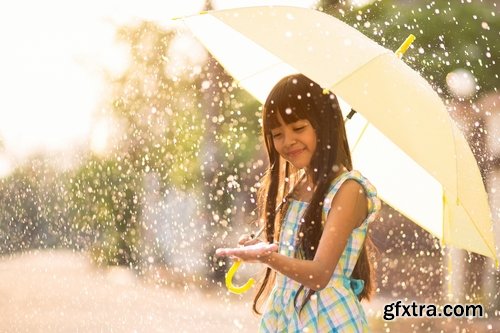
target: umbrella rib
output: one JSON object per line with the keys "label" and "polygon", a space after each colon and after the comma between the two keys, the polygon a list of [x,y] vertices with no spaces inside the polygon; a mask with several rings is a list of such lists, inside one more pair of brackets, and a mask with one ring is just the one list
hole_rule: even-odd
{"label": "umbrella rib", "polygon": [[[488,243],[484,237],[482,232],[479,230],[471,216],[467,208],[463,205],[461,205],[469,218],[473,223],[472,224],[483,240],[483,241],[489,250],[492,255],[493,253],[493,260],[494,258],[496,262],[498,262],[497,253],[496,255],[496,250],[493,250]],[[457,197],[457,202],[459,202],[459,200]]]}
{"label": "umbrella rib", "polygon": [[[454,125],[455,126],[450,117],[449,114],[447,118],[449,123],[452,130],[453,140],[454,145],[453,146],[455,154],[455,166],[456,184],[456,188],[457,197],[456,199],[458,203],[458,186],[459,182],[458,175],[458,163],[457,148],[455,142],[456,142],[456,138]],[[470,145],[469,148],[470,150]]]}
{"label": "umbrella rib", "polygon": [[355,151],[359,143],[367,128],[369,124],[369,123],[367,120],[366,122],[354,145],[352,149],[353,153]]}
{"label": "umbrella rib", "polygon": [[282,61],[281,61],[270,65],[248,76],[244,77],[241,79],[237,81],[237,85],[238,84],[243,81],[256,76],[270,69],[271,68],[275,67],[281,64],[286,64]]}

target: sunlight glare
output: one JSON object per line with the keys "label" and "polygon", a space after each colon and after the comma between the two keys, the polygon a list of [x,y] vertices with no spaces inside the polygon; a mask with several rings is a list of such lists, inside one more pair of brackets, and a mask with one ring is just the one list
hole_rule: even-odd
{"label": "sunlight glare", "polygon": [[94,126],[92,131],[91,138],[90,146],[92,151],[98,154],[103,154],[108,148],[108,141],[110,134],[110,128],[109,130],[110,125],[108,121],[101,120]]}
{"label": "sunlight glare", "polygon": [[3,92],[0,104],[0,138],[6,155],[21,159],[37,151],[70,151],[74,144],[86,142],[92,133],[92,120],[98,108],[105,102],[106,90],[106,77],[118,77],[128,66],[129,61],[126,48],[115,40],[116,28],[126,24],[132,24],[145,20],[153,21],[164,27],[170,25],[170,17],[192,14],[201,10],[204,2],[200,0],[173,3],[158,0],[136,1],[129,0],[121,1],[114,0],[105,2],[89,1],[78,3],[56,0],[42,1],[22,0],[0,5],[0,38],[3,42],[4,50],[0,56],[0,88]]}

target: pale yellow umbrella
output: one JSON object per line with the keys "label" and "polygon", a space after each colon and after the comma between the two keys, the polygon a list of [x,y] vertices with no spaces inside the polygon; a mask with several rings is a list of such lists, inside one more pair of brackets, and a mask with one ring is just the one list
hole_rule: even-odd
{"label": "pale yellow umbrella", "polygon": [[[380,197],[388,204],[441,240],[444,245],[450,245],[490,257],[498,263],[488,200],[477,163],[463,135],[452,121],[441,99],[426,80],[408,66],[393,52],[379,45],[355,29],[332,16],[315,10],[293,7],[272,6],[242,8],[207,12],[182,19],[192,32],[241,86],[262,102],[277,81],[288,74],[300,72],[335,94],[358,112],[346,125],[354,165],[366,175],[377,187]],[[346,114],[351,108],[345,108]]]}

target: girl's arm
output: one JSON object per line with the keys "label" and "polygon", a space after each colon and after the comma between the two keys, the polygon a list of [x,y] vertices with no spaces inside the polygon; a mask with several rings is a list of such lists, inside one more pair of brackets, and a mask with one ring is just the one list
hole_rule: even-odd
{"label": "girl's arm", "polygon": [[261,243],[245,247],[233,249],[221,249],[218,254],[234,256],[245,261],[258,261],[266,264],[277,271],[313,290],[319,290],[326,287],[345,248],[348,239],[354,228],[358,227],[366,218],[368,208],[366,196],[361,185],[353,180],[347,180],[341,187],[333,199],[331,208],[328,215],[315,257],[311,260],[304,260],[292,258],[276,253],[277,245]]}

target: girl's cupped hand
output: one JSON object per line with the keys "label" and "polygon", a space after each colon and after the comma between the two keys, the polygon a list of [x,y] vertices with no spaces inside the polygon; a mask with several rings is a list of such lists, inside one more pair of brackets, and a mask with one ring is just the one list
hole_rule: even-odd
{"label": "girl's cupped hand", "polygon": [[272,253],[278,250],[278,244],[270,244],[266,242],[260,241],[254,244],[246,246],[234,248],[220,248],[216,250],[216,256],[224,256],[239,259],[246,262],[266,262]]}

